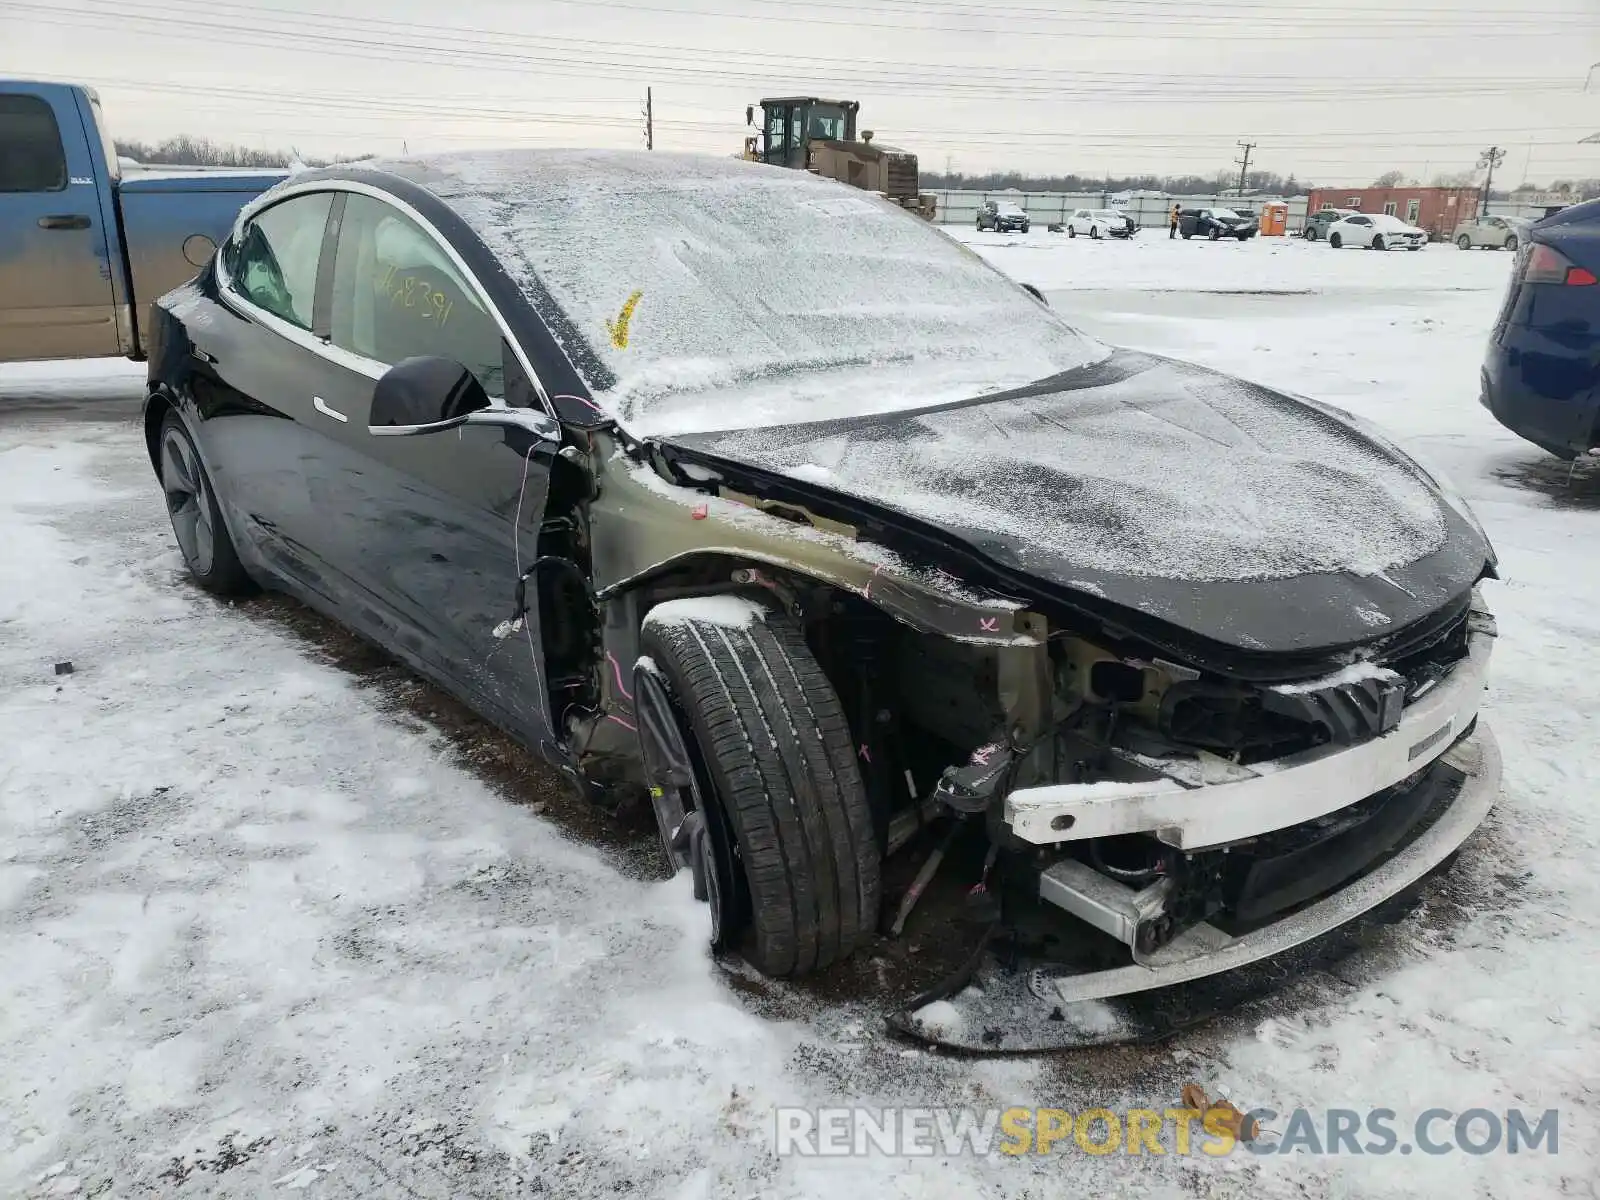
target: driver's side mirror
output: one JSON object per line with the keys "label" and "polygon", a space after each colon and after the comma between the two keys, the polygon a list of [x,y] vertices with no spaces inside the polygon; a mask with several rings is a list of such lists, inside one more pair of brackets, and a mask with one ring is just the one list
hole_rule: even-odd
{"label": "driver's side mirror", "polygon": [[405,359],[391,367],[375,384],[368,428],[372,434],[398,436],[428,433],[451,428],[464,423],[470,413],[490,407],[489,397],[477,377],[463,365],[452,359],[435,356],[422,356]]}

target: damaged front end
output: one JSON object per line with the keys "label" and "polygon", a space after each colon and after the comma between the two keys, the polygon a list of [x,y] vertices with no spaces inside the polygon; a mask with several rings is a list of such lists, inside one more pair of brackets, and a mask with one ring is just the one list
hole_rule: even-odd
{"label": "damaged front end", "polygon": [[[1318,648],[1283,621],[1279,646],[1219,643],[1220,605],[1240,590],[1193,598],[1197,628],[1185,629],[1086,588],[1067,590],[998,566],[970,542],[875,506],[719,458],[643,446],[602,456],[606,484],[593,510],[604,660],[594,718],[577,728],[587,772],[628,751],[642,716],[618,669],[639,659],[637,632],[646,611],[676,597],[733,593],[795,622],[843,708],[884,865],[883,934],[939,942],[949,974],[890,1018],[905,1035],[973,1051],[1022,1051],[1155,1036],[1173,1023],[1129,1002],[1261,972],[1279,979],[1308,947],[1391,907],[1449,859],[1485,817],[1499,786],[1499,753],[1478,716],[1495,625],[1469,575],[1446,603],[1357,643]],[[1335,577],[1319,605],[1333,611],[1366,583]],[[939,899],[955,891],[959,913],[948,931]],[[668,853],[693,865],[693,838]]]}
{"label": "damaged front end", "polygon": [[1048,641],[1053,722],[1032,740],[1012,734],[988,742],[941,777],[934,796],[955,813],[982,814],[1005,876],[988,950],[892,1019],[903,1033],[968,1050],[1016,1051],[1156,1035],[1144,1008],[1117,1003],[1136,994],[1183,987],[1294,952],[1400,897],[1451,858],[1486,815],[1498,790],[1500,759],[1491,734],[1478,719],[1495,625],[1475,589],[1469,603],[1423,633],[1331,673],[1295,683],[1262,684],[1214,678],[1169,661],[1121,657],[1073,634]]}

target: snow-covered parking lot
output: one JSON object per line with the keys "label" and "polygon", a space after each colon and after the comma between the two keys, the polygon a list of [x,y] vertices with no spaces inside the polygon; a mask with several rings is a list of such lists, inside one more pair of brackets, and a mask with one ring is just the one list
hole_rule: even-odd
{"label": "snow-covered parking lot", "polygon": [[[1562,465],[1501,429],[1477,403],[1477,368],[1512,256],[1442,247],[1384,255],[1269,238],[1244,244],[1171,241],[1149,229],[1129,243],[959,232],[960,238],[1104,340],[1187,358],[1336,404],[1382,423],[1465,492],[1497,545],[1504,579],[1487,593],[1500,622],[1489,714],[1505,755],[1505,789],[1496,813],[1417,911],[1356,956],[1164,1044],[1028,1060],[937,1056],[889,1039],[869,1009],[755,988],[711,960],[687,882],[650,878],[647,832],[557,818],[566,801],[536,764],[510,760],[395,672],[359,668],[284,604],[222,605],[187,584],[132,420],[142,376],[130,363],[0,367],[0,1055],[0,1195],[624,1196],[673,1198],[1183,1196],[1597,1195],[1600,1059],[1600,887],[1596,881],[1600,630],[1599,471]],[[1086,1155],[1068,1138],[1051,1155],[775,1157],[774,1108],[857,1105],[1167,1109],[1191,1080],[1245,1108],[1394,1110],[1401,1135],[1425,1109],[1560,1110],[1558,1151],[1204,1156]]]}

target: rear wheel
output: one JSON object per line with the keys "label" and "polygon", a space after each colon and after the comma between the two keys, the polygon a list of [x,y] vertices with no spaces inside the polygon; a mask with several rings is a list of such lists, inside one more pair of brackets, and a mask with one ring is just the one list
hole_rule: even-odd
{"label": "rear wheel", "polygon": [[1306,226],[1303,232],[1303,239],[1310,241],[1317,241],[1319,234],[1316,225]]}
{"label": "rear wheel", "polygon": [[161,427],[158,466],[160,481],[179,548],[187,568],[199,586],[219,595],[240,595],[254,590],[254,586],[241,564],[222,518],[210,481],[187,429],[175,412],[168,412]]}
{"label": "rear wheel", "polygon": [[641,634],[642,659],[635,678],[642,753],[664,843],[707,867],[699,894],[713,903],[713,941],[734,945],[764,974],[787,977],[820,970],[849,955],[875,930],[880,896],[880,860],[873,822],[842,707],[793,620],[753,608],[746,624],[680,612],[666,619],[646,618]]}

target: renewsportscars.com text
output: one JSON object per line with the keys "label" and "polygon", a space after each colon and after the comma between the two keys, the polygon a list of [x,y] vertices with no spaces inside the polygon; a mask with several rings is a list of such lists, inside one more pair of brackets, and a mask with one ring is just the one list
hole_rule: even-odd
{"label": "renewsportscars.com text", "polygon": [[1075,1112],[1063,1109],[1018,1107],[984,1110],[953,1108],[779,1108],[775,1112],[774,1149],[779,1156],[825,1157],[1090,1154],[1223,1156],[1236,1153],[1333,1155],[1337,1156],[1559,1153],[1559,1111],[1430,1108],[1404,1118],[1391,1109],[1249,1110],[1244,1128],[1256,1130],[1254,1138],[1240,1137],[1238,1116],[1220,1108],[1125,1109],[1091,1108]]}

